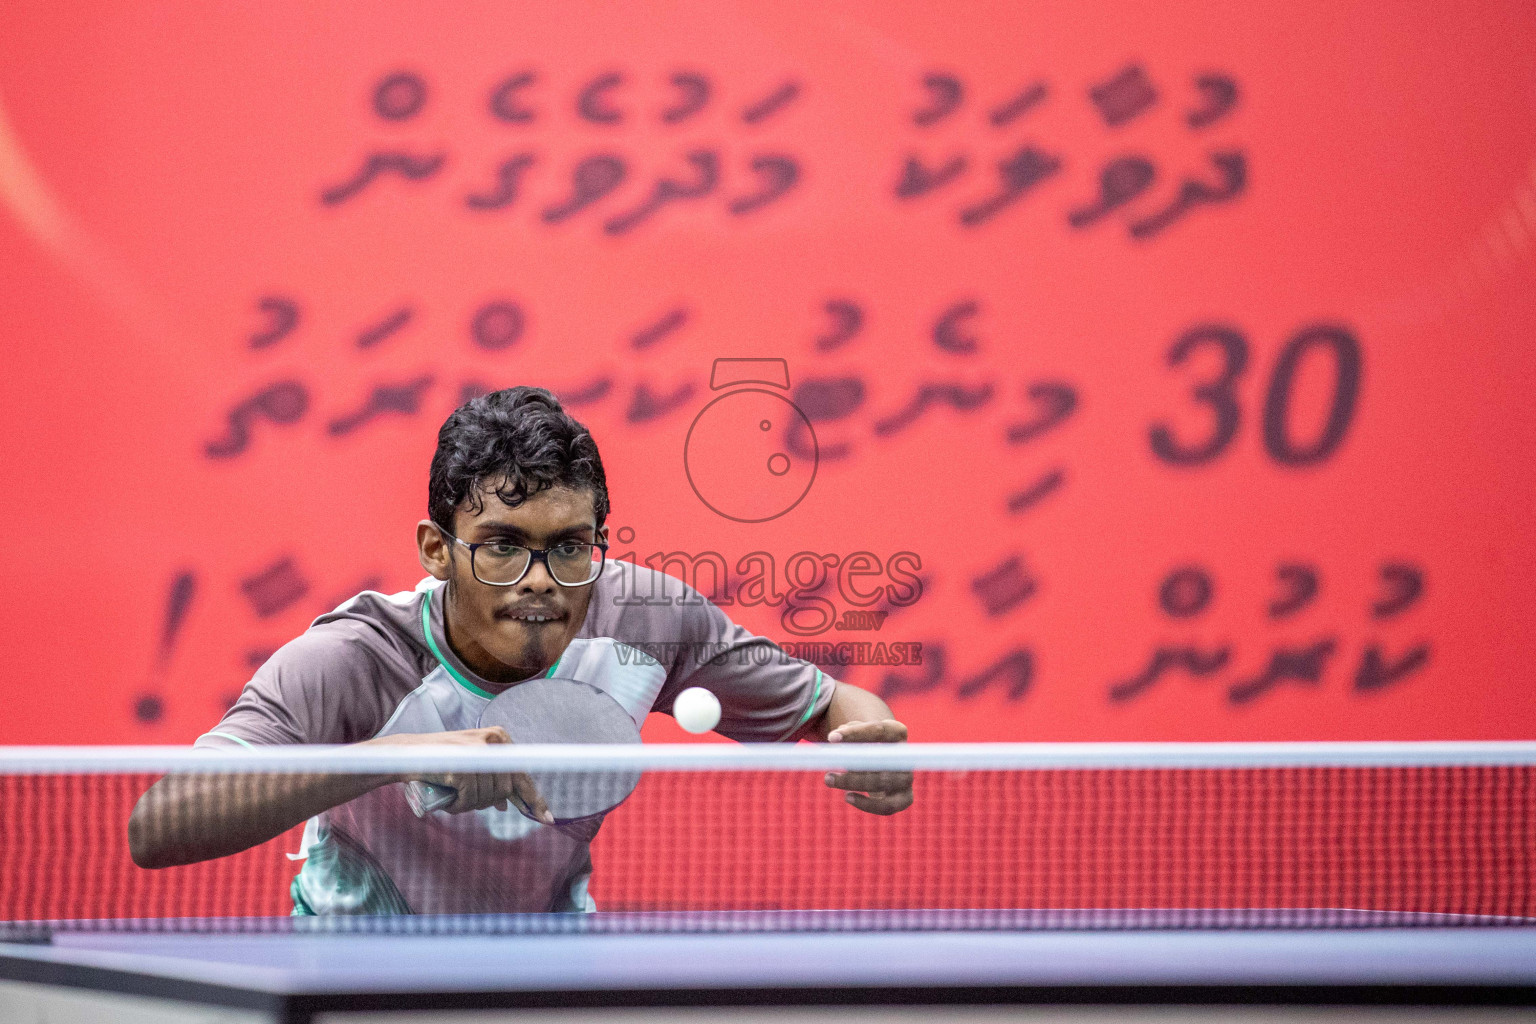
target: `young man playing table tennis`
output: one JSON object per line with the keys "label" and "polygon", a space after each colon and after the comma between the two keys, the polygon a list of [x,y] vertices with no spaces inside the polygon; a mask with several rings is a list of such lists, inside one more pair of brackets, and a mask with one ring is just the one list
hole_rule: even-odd
{"label": "young man playing table tennis", "polygon": [[[722,712],[716,731],[738,741],[902,742],[908,732],[876,695],[828,677],[810,663],[750,649],[773,645],[731,622],[720,609],[672,577],[623,561],[606,561],[608,495],[602,462],[592,436],[545,390],[519,387],[475,399],[453,413],[441,429],[429,476],[429,519],[417,524],[418,557],[430,575],[413,591],[391,595],[363,592],[318,620],[259,669],[217,727],[197,740],[199,749],[273,744],[495,744],[509,741],[505,730],[478,724],[488,702],[521,682],[559,675],[607,693],[638,725],[651,710],[667,713],[682,690],[700,686],[717,696]],[[326,775],[265,777],[171,776],[142,797],[128,825],[132,856],[141,867],[161,867],[228,855],[266,841],[304,821],[303,867],[292,886],[296,914],[471,913],[593,909],[586,889],[591,867],[586,833],[558,825],[527,775],[479,774],[405,776]],[[910,773],[849,773],[827,776],[858,810],[891,815],[912,803]],[[430,782],[446,788],[447,807],[417,816],[401,782]]]}

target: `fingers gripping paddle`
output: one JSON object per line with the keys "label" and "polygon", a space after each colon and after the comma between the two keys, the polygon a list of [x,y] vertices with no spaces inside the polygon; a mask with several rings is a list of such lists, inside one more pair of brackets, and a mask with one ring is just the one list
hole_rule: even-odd
{"label": "fingers gripping paddle", "polygon": [[[563,678],[538,678],[514,685],[491,700],[482,710],[478,724],[482,727],[502,726],[513,743],[534,744],[550,743],[625,744],[641,742],[640,731],[627,711],[605,692],[579,680]],[[598,769],[583,771],[528,771],[558,826],[605,813],[624,801],[638,784],[641,772],[636,769]],[[451,787],[416,781],[406,784],[408,801],[418,816],[448,807],[458,795]],[[524,806],[518,809],[531,817]]]}

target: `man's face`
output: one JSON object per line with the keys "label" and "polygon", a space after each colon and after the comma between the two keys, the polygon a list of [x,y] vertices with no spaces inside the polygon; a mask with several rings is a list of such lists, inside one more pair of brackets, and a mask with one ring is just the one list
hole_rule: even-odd
{"label": "man's face", "polygon": [[[544,672],[559,657],[584,623],[593,585],[566,587],[555,582],[543,561],[532,561],[522,579],[512,586],[494,586],[479,582],[472,573],[470,551],[446,538],[427,520],[417,526],[421,563],[434,577],[447,581],[448,640],[469,667],[490,682],[511,684]],[[593,492],[557,486],[537,493],[516,508],[506,505],[489,487],[481,487],[478,513],[469,511],[467,501],[455,512],[454,533],[468,545],[500,540],[530,548],[547,549],[568,541],[588,543],[604,541],[606,531],[596,531]]]}

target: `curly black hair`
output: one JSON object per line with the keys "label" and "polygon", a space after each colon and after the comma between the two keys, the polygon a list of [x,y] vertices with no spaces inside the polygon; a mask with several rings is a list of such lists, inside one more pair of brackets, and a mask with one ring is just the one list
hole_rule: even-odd
{"label": "curly black hair", "polygon": [[556,485],[593,491],[597,527],[602,526],[610,509],[605,473],[596,443],[586,427],[568,414],[550,391],[540,388],[519,386],[490,393],[464,403],[447,418],[439,432],[437,448],[430,467],[428,509],[431,520],[452,534],[455,511],[464,504],[473,515],[483,510],[481,488],[489,481],[500,500],[515,507],[536,493]]}

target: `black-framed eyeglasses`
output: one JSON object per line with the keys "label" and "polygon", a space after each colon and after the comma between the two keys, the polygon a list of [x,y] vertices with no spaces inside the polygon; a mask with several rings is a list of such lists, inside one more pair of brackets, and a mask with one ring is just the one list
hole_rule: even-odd
{"label": "black-framed eyeglasses", "polygon": [[546,549],[530,548],[499,539],[471,544],[438,528],[444,536],[467,549],[470,553],[472,574],[476,580],[487,585],[504,587],[516,585],[527,573],[535,560],[542,561],[554,581],[561,586],[578,587],[593,583],[602,572],[608,544],[600,542],[565,541]]}

